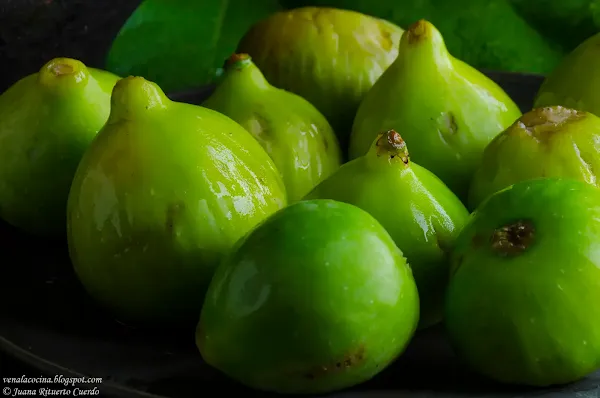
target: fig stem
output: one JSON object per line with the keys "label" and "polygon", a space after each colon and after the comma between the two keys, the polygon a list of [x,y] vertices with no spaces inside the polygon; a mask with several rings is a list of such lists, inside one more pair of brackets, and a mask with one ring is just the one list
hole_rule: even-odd
{"label": "fig stem", "polygon": [[229,57],[225,64],[225,70],[234,69],[242,69],[248,66],[252,63],[252,59],[250,55],[245,53],[238,53],[240,54],[235,53]]}
{"label": "fig stem", "polygon": [[156,83],[149,81],[142,77],[136,76],[128,76],[117,81],[113,89],[111,97],[111,110],[109,118],[109,122],[120,120],[130,120],[142,117],[146,117],[161,109],[166,109],[169,100],[164,93]]}
{"label": "fig stem", "polygon": [[420,42],[418,41],[424,40],[427,36],[429,32],[429,22],[423,19],[421,19],[409,26],[407,30],[408,41],[410,44]]}
{"label": "fig stem", "polygon": [[59,90],[61,90],[68,86],[76,85],[87,80],[87,69],[83,63],[75,59],[65,58],[55,58],[48,62],[39,70],[38,81],[43,85],[47,87],[53,87],[58,88],[62,86]]}
{"label": "fig stem", "polygon": [[491,249],[502,256],[514,256],[522,253],[532,245],[535,237],[535,228],[533,224],[530,220],[519,220],[495,229],[490,238]]}
{"label": "fig stem", "polygon": [[391,160],[398,157],[405,165],[409,165],[409,153],[405,142],[399,133],[394,130],[390,130],[380,134],[376,142],[376,152],[378,157],[386,156]]}

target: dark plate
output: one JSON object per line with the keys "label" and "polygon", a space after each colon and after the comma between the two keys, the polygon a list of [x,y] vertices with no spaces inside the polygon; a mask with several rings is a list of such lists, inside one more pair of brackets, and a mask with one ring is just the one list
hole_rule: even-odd
{"label": "dark plate", "polygon": [[[72,273],[64,242],[42,242],[23,235],[4,224],[0,224],[0,244],[3,251],[2,262],[4,273],[0,279],[0,348],[42,373],[69,376],[85,375],[104,378],[99,388],[107,394],[118,396],[143,397],[194,397],[227,393],[251,395],[260,395],[233,383],[204,364],[194,344],[194,329],[178,332],[158,332],[124,326],[97,308],[85,294]],[[501,386],[482,379],[470,373],[456,360],[446,342],[441,329],[437,328],[421,333],[415,337],[406,353],[391,367],[371,381],[351,390],[330,395],[337,398],[346,397],[377,396],[381,397],[418,396],[458,397],[463,396],[511,397],[530,395],[557,396],[567,393],[580,396],[598,396],[600,373],[593,375],[582,381],[562,388],[537,390]],[[490,76],[504,88],[524,111],[529,110],[534,95],[542,80],[539,76],[489,72]],[[210,92],[210,88],[170,96],[181,101],[197,103]]]}

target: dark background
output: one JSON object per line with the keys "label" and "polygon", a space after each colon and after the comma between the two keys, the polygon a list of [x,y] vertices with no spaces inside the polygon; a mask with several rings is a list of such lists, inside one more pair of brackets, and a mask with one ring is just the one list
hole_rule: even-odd
{"label": "dark background", "polygon": [[[62,56],[80,59],[89,66],[102,67],[104,63],[104,58],[113,39],[123,24],[141,0],[0,0],[0,92],[4,91],[17,80],[38,70],[46,62],[55,57]],[[39,375],[39,371],[34,371],[20,364],[0,352],[0,376]]]}
{"label": "dark background", "polygon": [[140,2],[140,0],[0,0],[0,92],[2,92],[18,79],[36,71],[45,63],[55,57],[61,56],[75,58],[92,67],[103,67],[105,56],[113,39],[123,24]]}
{"label": "dark background", "polygon": [[[19,362],[4,353],[0,352],[0,380],[3,377],[20,377],[24,375],[28,377],[39,377],[41,372]],[[4,384],[0,381],[0,387]]]}

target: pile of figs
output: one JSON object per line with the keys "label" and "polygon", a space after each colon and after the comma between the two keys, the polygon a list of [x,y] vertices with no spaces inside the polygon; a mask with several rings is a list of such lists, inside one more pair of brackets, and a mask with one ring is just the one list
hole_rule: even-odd
{"label": "pile of figs", "polygon": [[306,7],[275,14],[251,28],[227,61],[214,91],[198,105],[172,101],[155,83],[138,76],[117,76],[68,58],[52,59],[37,72],[18,81],[0,96],[0,218],[24,232],[43,239],[66,239],[75,273],[91,297],[119,320],[151,326],[196,327],[196,343],[202,358],[219,371],[253,389],[283,393],[326,393],[363,383],[390,366],[422,330],[439,326],[461,360],[484,377],[504,383],[542,387],[577,381],[600,368],[600,193],[596,173],[600,168],[600,57],[596,56],[600,33],[580,45],[544,82],[532,108],[523,113],[504,90],[482,73],[449,54],[439,30],[423,19],[403,29],[387,21],[341,9]]}

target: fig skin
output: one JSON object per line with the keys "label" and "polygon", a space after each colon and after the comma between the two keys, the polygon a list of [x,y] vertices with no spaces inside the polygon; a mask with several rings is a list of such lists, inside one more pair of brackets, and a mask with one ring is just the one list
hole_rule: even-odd
{"label": "fig skin", "polygon": [[250,134],[229,118],[209,109],[169,100],[157,85],[140,77],[128,77],[117,82],[111,97],[111,112],[107,122],[85,154],[77,170],[68,201],[68,239],[70,256],[77,275],[89,294],[125,322],[149,324],[197,322],[205,292],[217,264],[239,238],[267,217],[286,205],[285,189],[278,171],[268,155]]}
{"label": "fig skin", "polygon": [[404,351],[417,326],[419,309],[417,288],[406,260],[385,229],[368,213],[352,205],[329,200],[313,200],[296,202],[272,216],[245,237],[219,266],[209,288],[196,333],[197,345],[205,361],[230,377],[254,389],[283,393],[306,394],[327,393],[361,383],[375,376]]}
{"label": "fig skin", "polygon": [[87,67],[79,60],[67,58],[56,58],[49,61],[37,72],[19,80],[0,95],[0,157],[2,164],[0,168],[0,218],[23,231],[36,236],[63,240],[66,232],[66,207],[70,186],[78,164],[86,149],[107,120],[109,114],[111,92],[119,77],[105,71]]}
{"label": "fig skin", "polygon": [[571,52],[563,58],[559,64],[545,79],[537,93],[534,102],[534,107],[544,107],[558,105],[577,110],[590,112],[600,117],[600,98],[598,94],[600,90],[600,76],[597,72],[600,67],[600,58],[597,53],[600,45],[600,32],[584,41]]}
{"label": "fig skin", "polygon": [[537,108],[525,114],[506,130],[494,138],[485,149],[482,162],[474,175],[469,194],[469,206],[473,210],[488,196],[517,182],[540,177],[557,177],[570,178],[586,182],[597,187],[598,183],[595,171],[600,169],[600,118],[590,113],[579,111],[558,106]]}
{"label": "fig skin", "polygon": [[462,201],[466,202],[470,182],[486,145],[498,134],[514,122],[521,114],[519,108],[499,86],[480,72],[449,54],[439,31],[429,21],[421,20],[411,26],[403,35],[400,43],[398,58],[385,72],[361,102],[354,122],[350,143],[350,159],[354,159],[366,153],[378,132],[393,129],[401,132],[411,149],[412,159],[438,176]]}
{"label": "fig skin", "polygon": [[270,83],[277,87],[296,93],[311,102],[327,119],[334,129],[344,154],[346,154],[353,118],[361,100],[375,82],[398,55],[398,44],[404,29],[390,22],[353,11],[326,7],[303,7],[276,13],[254,25],[240,41],[237,51],[249,54]]}
{"label": "fig skin", "polygon": [[600,190],[581,181],[555,178],[540,178],[517,183],[488,197],[473,214],[455,242],[451,266],[452,273],[445,302],[445,323],[447,332],[455,351],[473,370],[500,382],[542,387],[573,382],[600,368],[600,258],[596,253],[600,243]]}
{"label": "fig skin", "polygon": [[300,96],[271,86],[247,54],[234,54],[228,61],[225,74],[214,92],[202,105],[226,115],[241,125],[253,135],[270,156],[281,173],[287,190],[288,202],[298,201],[317,184],[339,167],[341,163],[341,153],[337,139],[331,127],[323,115],[311,104]]}
{"label": "fig skin", "polygon": [[431,326],[442,320],[444,294],[448,279],[449,265],[448,254],[454,240],[469,217],[469,213],[462,203],[439,178],[429,171],[410,161],[407,145],[396,131],[392,130],[378,135],[367,154],[345,164],[336,172],[317,186],[305,199],[319,198],[335,200],[352,204],[368,212],[377,219],[390,234],[407,259],[413,271],[420,297],[420,329]]}

